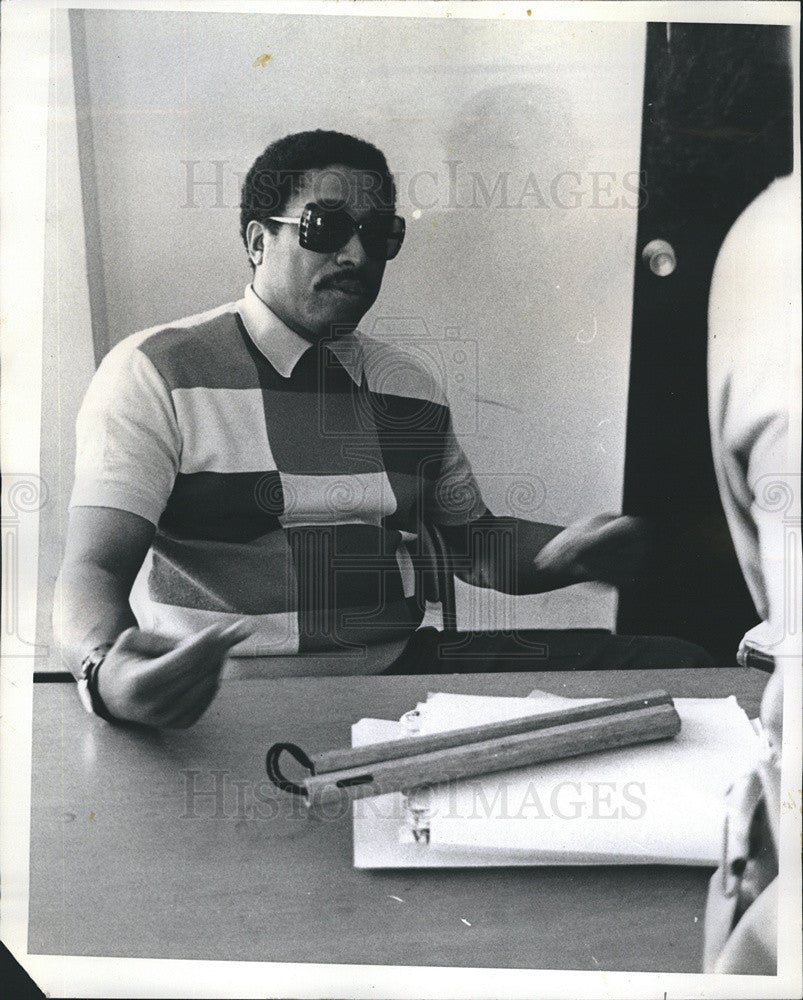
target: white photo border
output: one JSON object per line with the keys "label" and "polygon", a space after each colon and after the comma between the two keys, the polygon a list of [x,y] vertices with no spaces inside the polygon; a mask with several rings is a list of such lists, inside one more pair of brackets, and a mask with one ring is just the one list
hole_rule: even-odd
{"label": "white photo border", "polygon": [[[447,968],[406,968],[402,978],[398,967],[94,958],[27,954],[28,896],[31,791],[32,660],[17,638],[3,632],[0,666],[2,825],[0,829],[0,869],[3,877],[0,926],[3,941],[44,991],[57,996],[430,997],[456,998],[609,997],[787,997],[799,994],[801,980],[799,810],[786,811],[782,818],[782,875],[784,918],[779,920],[779,974],[776,978],[613,972],[539,971],[535,980],[531,970]],[[293,2],[110,0],[104,3],[19,0],[2,4],[2,28],[0,168],[2,235],[0,242],[0,320],[2,324],[2,464],[4,475],[4,526],[7,507],[7,481],[39,473],[45,214],[45,182],[51,10],[73,8],[108,8],[147,11],[282,13],[338,17],[493,18],[555,20],[670,20],[791,24],[798,32],[792,51],[799,52],[799,7],[793,2],[713,2],[467,2]],[[18,592],[21,598],[18,635],[35,635],[38,549],[38,517],[21,520],[18,535]],[[799,792],[801,745],[801,675],[789,672],[785,698],[783,788]],[[799,165],[799,70],[795,70],[795,161]]]}

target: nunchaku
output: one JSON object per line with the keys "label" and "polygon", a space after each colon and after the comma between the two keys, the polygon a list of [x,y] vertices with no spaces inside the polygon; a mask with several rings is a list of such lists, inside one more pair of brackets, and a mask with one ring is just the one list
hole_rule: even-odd
{"label": "nunchaku", "polygon": [[[680,731],[681,721],[671,698],[664,690],[655,691],[434,734],[419,735],[353,748],[334,749],[308,755],[293,743],[279,742],[271,746],[266,755],[266,773],[280,790],[303,797],[312,810],[324,809],[338,802],[435,785],[450,781],[671,738]],[[279,768],[280,757],[285,752],[309,772],[299,783],[288,779]]]}

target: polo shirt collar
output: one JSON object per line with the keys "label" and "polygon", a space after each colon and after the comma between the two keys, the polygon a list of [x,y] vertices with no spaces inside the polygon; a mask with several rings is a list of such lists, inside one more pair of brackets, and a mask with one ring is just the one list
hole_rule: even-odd
{"label": "polo shirt collar", "polygon": [[[313,345],[290,329],[258,296],[250,284],[246,289],[242,300],[237,303],[237,309],[248,333],[255,345],[282,377],[289,378],[299,360]],[[357,385],[361,384],[364,367],[363,347],[357,330],[331,341],[327,341],[325,345],[335,356]]]}

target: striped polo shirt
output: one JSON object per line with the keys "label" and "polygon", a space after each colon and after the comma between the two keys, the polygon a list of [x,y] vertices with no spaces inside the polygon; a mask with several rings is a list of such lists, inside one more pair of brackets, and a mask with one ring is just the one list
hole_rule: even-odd
{"label": "striped polo shirt", "polygon": [[108,352],[93,379],[78,416],[76,475],[70,506],[107,506],[135,513],[156,525],[148,582],[147,627],[181,637],[212,624],[245,619],[253,632],[235,651],[237,655],[273,655],[362,648],[408,635],[422,621],[421,603],[415,599],[420,520],[454,525],[472,521],[486,511],[468,462],[455,437],[447,402],[437,379],[409,354],[355,331],[322,345],[311,345],[286,327],[248,286],[243,299],[197,316],[129,336]]}

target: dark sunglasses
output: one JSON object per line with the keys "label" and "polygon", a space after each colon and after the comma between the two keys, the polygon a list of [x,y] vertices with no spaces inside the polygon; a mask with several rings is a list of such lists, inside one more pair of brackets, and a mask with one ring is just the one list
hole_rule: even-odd
{"label": "dark sunglasses", "polygon": [[299,243],[302,248],[318,253],[332,253],[342,248],[357,234],[367,256],[372,259],[381,261],[392,260],[399,253],[405,234],[405,222],[402,217],[383,213],[375,213],[358,223],[343,208],[327,209],[311,201],[305,206],[300,218],[282,217],[270,217],[271,221],[299,226]]}

